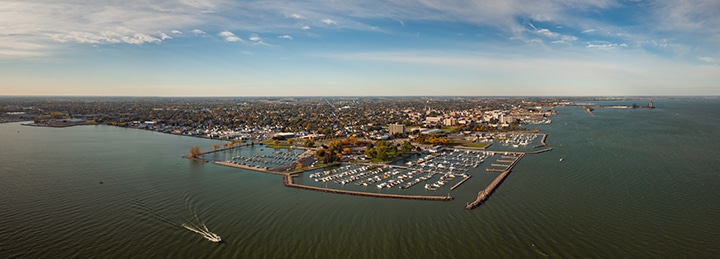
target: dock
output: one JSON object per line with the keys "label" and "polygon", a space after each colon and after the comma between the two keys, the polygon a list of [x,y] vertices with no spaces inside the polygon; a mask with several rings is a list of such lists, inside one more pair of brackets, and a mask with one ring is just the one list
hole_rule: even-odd
{"label": "dock", "polygon": [[460,185],[464,183],[468,180],[469,180],[471,176],[469,174],[466,178],[465,176],[464,179],[454,185],[449,189],[452,190],[453,190],[460,186]]}
{"label": "dock", "polygon": [[473,202],[467,203],[466,208],[468,210],[474,209],[482,204],[494,191],[498,187],[511,171],[512,167],[514,167],[517,163],[519,161],[524,157],[524,154],[520,154],[511,165],[510,165],[500,174],[496,177],[497,178],[483,190],[479,192],[477,198]]}
{"label": "dock", "polygon": [[432,196],[412,195],[390,194],[363,192],[352,191],[319,187],[303,185],[296,184],[294,183],[291,175],[285,175],[283,178],[283,184],[287,187],[309,190],[331,193],[361,196],[383,198],[403,199],[412,200],[424,200],[445,201],[449,201],[453,199],[449,194],[446,196]]}

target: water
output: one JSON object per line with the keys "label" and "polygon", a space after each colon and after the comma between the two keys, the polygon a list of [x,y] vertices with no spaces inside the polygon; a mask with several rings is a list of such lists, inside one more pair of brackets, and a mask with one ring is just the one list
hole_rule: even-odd
{"label": "water", "polygon": [[[549,135],[548,143],[563,146],[550,152],[526,156],[485,204],[469,212],[463,208],[483,186],[492,181],[492,174],[477,174],[451,194],[457,199],[449,202],[383,199],[322,193],[284,187],[278,176],[180,159],[194,144],[208,150],[215,141],[105,126],[86,126],[67,128],[41,128],[20,126],[16,123],[0,125],[0,258],[90,258],[360,258],[597,257],[715,257],[720,251],[720,194],[720,132],[720,101],[657,101],[655,110],[596,109],[593,117],[578,107],[559,107],[552,124],[538,126]],[[212,243],[201,235],[178,226],[189,223],[202,224],[223,238],[223,243]]]}

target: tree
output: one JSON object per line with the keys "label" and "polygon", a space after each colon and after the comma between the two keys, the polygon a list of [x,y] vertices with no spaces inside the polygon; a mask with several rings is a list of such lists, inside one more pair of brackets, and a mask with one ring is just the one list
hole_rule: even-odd
{"label": "tree", "polygon": [[314,141],[310,139],[306,139],[304,142],[304,145],[307,147],[313,147],[315,146],[315,142]]}
{"label": "tree", "polygon": [[326,155],[326,153],[325,149],[321,148],[320,148],[318,149],[317,149],[315,153],[316,157],[320,159]]}
{"label": "tree", "polygon": [[299,160],[296,164],[296,167],[294,168],[298,169],[298,170],[303,168],[304,166],[302,162],[300,161]]}
{"label": "tree", "polygon": [[289,137],[286,141],[288,145],[292,146],[294,142],[294,139],[290,138]]}
{"label": "tree", "polygon": [[192,158],[197,158],[201,156],[202,155],[202,151],[201,153],[199,146],[195,146],[191,147],[189,155]]}
{"label": "tree", "polygon": [[401,152],[406,154],[412,152],[412,151],[414,148],[412,144],[408,141],[404,141],[401,147]]}
{"label": "tree", "polygon": [[368,147],[364,154],[370,158],[372,159],[376,158],[377,154],[377,151],[372,147],[369,148]]}
{"label": "tree", "polygon": [[276,140],[273,140],[273,144],[275,148],[277,148],[279,144],[279,140],[278,139],[274,139]]}
{"label": "tree", "polygon": [[217,150],[219,146],[218,144],[213,144],[212,146],[213,150]]}

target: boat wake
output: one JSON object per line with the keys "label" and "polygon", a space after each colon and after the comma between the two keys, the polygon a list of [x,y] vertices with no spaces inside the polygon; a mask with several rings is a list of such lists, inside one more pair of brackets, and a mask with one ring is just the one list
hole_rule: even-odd
{"label": "boat wake", "polygon": [[210,241],[218,243],[223,241],[222,240],[220,236],[212,232],[203,224],[200,226],[191,225],[183,223],[180,225],[186,229],[201,235],[203,237],[209,240]]}
{"label": "boat wake", "polygon": [[211,232],[206,225],[206,224],[201,221],[192,205],[189,193],[185,192],[185,201],[188,212],[194,217],[190,220],[186,220],[187,223],[182,223],[181,226],[186,229],[196,233],[200,235],[204,238],[212,242],[218,243],[222,241],[221,237],[215,233]]}
{"label": "boat wake", "polygon": [[186,218],[183,220],[174,220],[164,215],[157,210],[140,200],[134,200],[136,208],[140,209],[141,213],[148,215],[153,218],[155,218],[173,227],[190,231],[195,233],[212,242],[218,243],[222,242],[221,236],[211,231],[203,221],[201,221],[191,205],[189,196],[185,194],[186,207],[192,216],[190,220]]}

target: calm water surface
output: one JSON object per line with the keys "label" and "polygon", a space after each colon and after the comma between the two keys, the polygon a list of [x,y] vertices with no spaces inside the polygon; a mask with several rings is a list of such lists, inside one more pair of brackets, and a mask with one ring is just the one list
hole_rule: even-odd
{"label": "calm water surface", "polygon": [[[105,126],[86,126],[67,128],[35,128],[13,123],[0,125],[0,258],[367,258],[594,257],[677,257],[710,258],[720,253],[720,155],[720,101],[656,101],[656,110],[596,109],[593,117],[578,107],[559,107],[551,125],[542,125],[541,130],[549,134],[548,143],[563,146],[547,153],[526,156],[485,204],[470,212],[463,206],[493,178],[491,174],[476,173],[470,181],[451,193],[455,200],[449,202],[396,200],[340,195],[285,188],[278,176],[189,161],[181,158],[194,144],[208,150],[216,141]],[[178,225],[191,222],[200,222],[225,239],[223,244],[212,243]],[[250,154],[262,152],[257,148],[241,151]]]}

